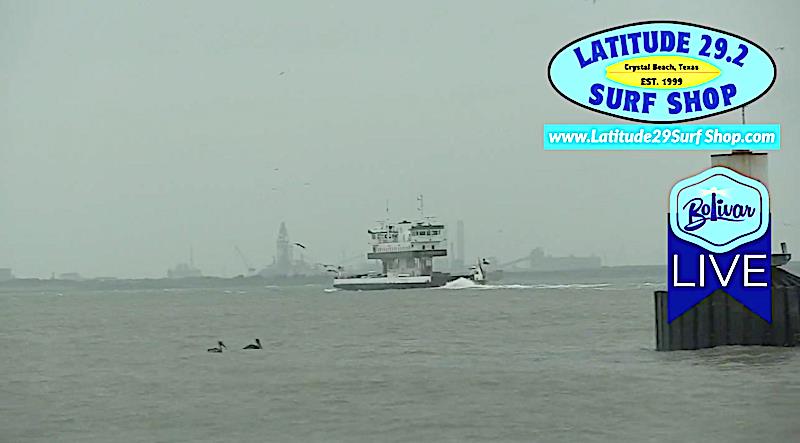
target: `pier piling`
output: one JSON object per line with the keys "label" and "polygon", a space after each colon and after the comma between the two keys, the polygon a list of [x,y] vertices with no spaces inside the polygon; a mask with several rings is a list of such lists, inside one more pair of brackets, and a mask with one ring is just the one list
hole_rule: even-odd
{"label": "pier piling", "polygon": [[800,338],[800,278],[779,267],[772,267],[772,323],[768,323],[721,290],[717,290],[671,323],[667,321],[667,300],[669,295],[667,291],[656,291],[654,295],[656,340],[656,350],[663,351],[699,349],[728,345],[796,346]]}

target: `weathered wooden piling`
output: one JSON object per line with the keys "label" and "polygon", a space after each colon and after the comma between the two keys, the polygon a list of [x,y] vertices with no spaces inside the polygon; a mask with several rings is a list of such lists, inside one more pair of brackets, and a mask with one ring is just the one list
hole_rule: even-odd
{"label": "weathered wooden piling", "polygon": [[655,307],[656,349],[662,351],[699,349],[728,345],[796,346],[800,340],[800,277],[793,274],[775,265],[771,270],[772,286],[772,324],[768,323],[721,290],[718,290],[669,324],[667,320],[667,291],[655,291]]}

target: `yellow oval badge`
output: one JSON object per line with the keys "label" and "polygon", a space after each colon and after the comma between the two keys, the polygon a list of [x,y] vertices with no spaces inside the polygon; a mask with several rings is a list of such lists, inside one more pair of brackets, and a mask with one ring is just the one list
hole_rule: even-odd
{"label": "yellow oval badge", "polygon": [[694,58],[670,55],[671,56],[649,56],[630,59],[613,64],[606,68],[606,77],[611,80],[625,85],[653,89],[678,89],[700,85],[712,80],[721,74],[720,70],[711,64]]}

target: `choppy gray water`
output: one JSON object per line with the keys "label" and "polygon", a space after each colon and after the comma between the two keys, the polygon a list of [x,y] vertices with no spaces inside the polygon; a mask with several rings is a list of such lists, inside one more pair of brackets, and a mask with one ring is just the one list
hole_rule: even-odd
{"label": "choppy gray water", "polygon": [[[477,288],[362,292],[327,292],[321,286],[191,290],[22,292],[0,294],[0,442],[76,442],[451,441],[633,441],[726,442],[800,440],[800,349],[727,347],[695,352],[658,353],[653,350],[653,289],[663,284],[635,276],[599,278],[581,284],[559,281]],[[266,345],[263,351],[240,351],[257,336]],[[206,353],[220,338],[232,349],[222,354]]]}

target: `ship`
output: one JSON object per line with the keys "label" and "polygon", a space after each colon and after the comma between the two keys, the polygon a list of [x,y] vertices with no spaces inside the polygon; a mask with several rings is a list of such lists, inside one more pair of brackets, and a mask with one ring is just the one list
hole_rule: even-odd
{"label": "ship", "polygon": [[602,268],[602,261],[600,257],[594,255],[588,256],[554,256],[546,253],[542,247],[537,247],[531,251],[529,255],[506,263],[499,264],[498,268],[503,269],[507,272],[518,273],[533,272],[574,271],[581,270],[593,270]]}
{"label": "ship", "polygon": [[368,230],[370,250],[367,254],[367,259],[381,261],[381,271],[350,275],[345,275],[341,266],[333,271],[337,273],[334,279],[334,288],[346,290],[372,290],[440,287],[451,281],[463,278],[482,284],[486,280],[483,265],[489,263],[481,259],[466,273],[456,273],[438,272],[434,270],[434,259],[447,256],[447,241],[445,225],[434,220],[430,217],[426,217],[419,221],[413,222],[406,220],[391,224],[388,220],[380,222],[377,227]]}

